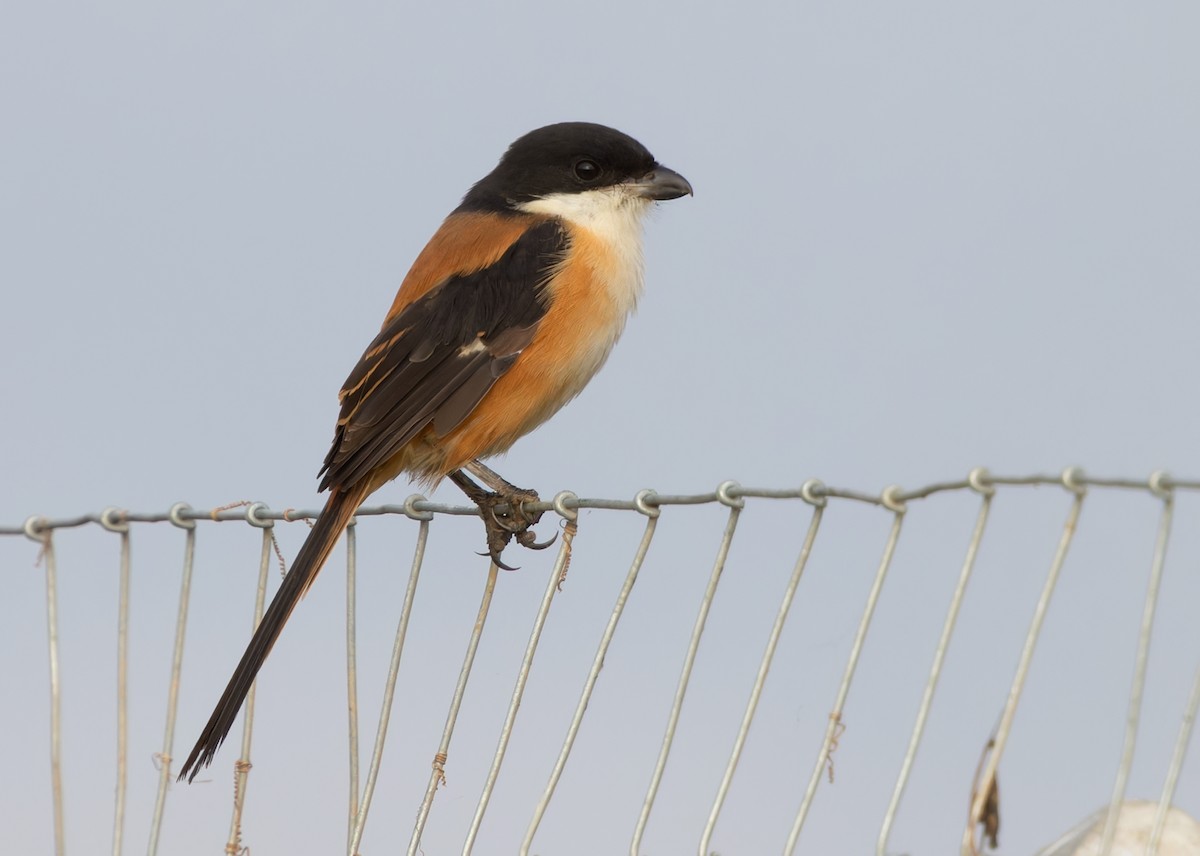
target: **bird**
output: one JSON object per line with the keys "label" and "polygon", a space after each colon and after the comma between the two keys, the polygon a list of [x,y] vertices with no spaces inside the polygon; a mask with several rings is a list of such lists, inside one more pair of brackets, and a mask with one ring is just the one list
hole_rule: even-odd
{"label": "bird", "polygon": [[328,499],[269,606],[180,773],[189,782],[210,763],[229,732],[251,685],[297,604],[307,592],[346,526],[366,497],[402,473],[430,488],[447,477],[480,508],[490,559],[502,569],[501,551],[514,539],[526,548],[543,549],[531,530],[542,514],[524,509],[539,499],[536,491],[514,487],[481,461],[504,452],[575,397],[605,363],[643,289],[642,223],[654,203],[692,195],[692,186],[681,174],[659,163],[639,141],[613,128],[589,122],[562,122],[532,130],[511,143],[493,170],[474,184],[416,257],[376,335],[343,384],[333,442],[318,476]]}

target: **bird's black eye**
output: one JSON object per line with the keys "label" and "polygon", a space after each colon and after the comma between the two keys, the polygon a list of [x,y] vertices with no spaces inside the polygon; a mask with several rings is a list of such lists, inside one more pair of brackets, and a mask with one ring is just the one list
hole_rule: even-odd
{"label": "bird's black eye", "polygon": [[584,158],[575,162],[573,169],[575,176],[581,181],[589,183],[598,179],[601,174],[601,170],[598,164],[593,160]]}

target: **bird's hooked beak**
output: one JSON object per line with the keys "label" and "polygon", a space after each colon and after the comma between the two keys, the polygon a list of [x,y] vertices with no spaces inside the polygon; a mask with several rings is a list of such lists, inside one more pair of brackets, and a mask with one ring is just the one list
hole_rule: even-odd
{"label": "bird's hooked beak", "polygon": [[640,179],[628,183],[628,187],[642,198],[659,201],[671,200],[687,195],[693,195],[693,189],[689,182],[683,176],[667,167],[657,164],[652,171]]}

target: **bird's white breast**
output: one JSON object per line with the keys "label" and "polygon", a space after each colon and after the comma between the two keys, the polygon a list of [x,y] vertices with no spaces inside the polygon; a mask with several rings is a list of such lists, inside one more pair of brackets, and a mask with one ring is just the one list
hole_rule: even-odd
{"label": "bird's white breast", "polygon": [[[575,396],[604,363],[637,303],[643,287],[642,223],[649,206],[648,201],[619,186],[580,193],[552,195],[521,205],[528,212],[561,218],[569,227],[573,237],[564,265],[585,265],[588,269],[590,282],[577,275],[556,276],[551,286],[552,314],[556,303],[570,304],[570,318],[555,319],[572,324],[572,348],[556,350],[563,362],[550,370],[561,377],[562,387],[559,405]],[[570,289],[587,290],[586,296],[565,293]]]}
{"label": "bird's white breast", "polygon": [[650,202],[618,186],[579,193],[555,194],[523,204],[521,208],[529,212],[557,217],[606,244],[611,255],[611,268],[596,272],[605,279],[609,296],[621,316],[620,325],[636,307],[643,285],[642,224]]}

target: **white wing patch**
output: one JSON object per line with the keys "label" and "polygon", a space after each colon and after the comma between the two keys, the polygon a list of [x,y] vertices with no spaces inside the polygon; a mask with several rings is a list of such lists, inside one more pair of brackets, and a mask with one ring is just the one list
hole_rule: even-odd
{"label": "white wing patch", "polygon": [[460,348],[459,353],[460,357],[469,357],[485,351],[487,348],[481,335],[470,343]]}

